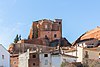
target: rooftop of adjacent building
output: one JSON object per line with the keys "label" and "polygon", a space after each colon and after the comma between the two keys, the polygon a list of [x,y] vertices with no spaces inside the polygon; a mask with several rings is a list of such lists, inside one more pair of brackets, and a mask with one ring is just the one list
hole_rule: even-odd
{"label": "rooftop of adjacent building", "polygon": [[69,50],[65,51],[65,53],[74,52],[78,50],[74,49],[73,50]]}
{"label": "rooftop of adjacent building", "polygon": [[97,27],[91,30],[86,32],[88,34],[93,33],[100,30],[100,26],[97,26]]}
{"label": "rooftop of adjacent building", "polygon": [[100,52],[100,47],[95,47],[93,48],[84,48],[84,50],[94,51],[99,52]]}
{"label": "rooftop of adjacent building", "polygon": [[[100,27],[98,25],[97,27],[91,30],[86,32],[81,38],[81,40],[88,38],[86,37],[92,34],[96,34],[96,33],[100,32]],[[99,35],[94,35],[96,36],[92,36],[95,37]],[[100,39],[99,37],[98,39]]]}
{"label": "rooftop of adjacent building", "polygon": [[58,53],[56,54],[50,54],[55,57],[61,56],[59,57],[64,57],[75,58],[79,58],[76,56],[66,54]]}
{"label": "rooftop of adjacent building", "polygon": [[100,34],[99,36],[100,32],[100,26],[97,26],[97,27],[91,30],[84,33],[80,36],[79,35],[79,39],[78,37],[77,40],[71,44],[75,45],[80,42],[87,41],[95,39],[100,40]]}
{"label": "rooftop of adjacent building", "polygon": [[62,54],[63,57],[67,57],[74,58],[79,58],[76,56],[69,55],[67,54]]}
{"label": "rooftop of adjacent building", "polygon": [[10,54],[10,57],[18,57],[20,55],[18,54]]}
{"label": "rooftop of adjacent building", "polygon": [[6,48],[1,44],[0,45],[2,47],[10,54]]}

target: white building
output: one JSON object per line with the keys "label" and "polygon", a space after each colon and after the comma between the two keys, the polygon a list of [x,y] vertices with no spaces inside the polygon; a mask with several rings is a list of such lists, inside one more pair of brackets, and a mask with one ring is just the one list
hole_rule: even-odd
{"label": "white building", "polygon": [[76,50],[77,49],[71,49],[63,51],[64,53],[65,54],[75,56],[77,55]]}
{"label": "white building", "polygon": [[17,66],[22,67],[52,67],[52,62],[51,59],[52,61],[51,57],[51,53],[49,52],[42,52],[36,51],[32,51],[26,50],[28,51],[24,53],[19,55],[19,65]]}
{"label": "white building", "polygon": [[76,62],[77,61],[77,57],[75,56],[63,54],[61,55],[62,61],[63,62],[67,62],[71,63],[72,62]]}
{"label": "white building", "polygon": [[84,58],[93,59],[95,60],[99,60],[100,58],[100,47],[96,47],[94,48],[84,48],[83,55]]}
{"label": "white building", "polygon": [[77,43],[77,46],[89,48],[97,46],[99,42],[99,40],[91,38],[90,39],[86,39],[82,40],[81,41]]}
{"label": "white building", "polygon": [[77,62],[83,62],[83,47],[77,47],[77,52],[76,50],[77,53],[76,54],[78,58],[77,57]]}
{"label": "white building", "polygon": [[60,67],[62,63],[63,62],[67,62],[71,63],[72,62],[76,62],[77,61],[77,57],[75,56],[64,54],[60,54],[56,55],[52,55],[52,67]]}
{"label": "white building", "polygon": [[61,59],[62,61],[61,55],[52,55],[52,67],[60,67],[60,66],[62,62]]}
{"label": "white building", "polygon": [[77,46],[77,54],[76,52],[78,59],[77,57],[77,62],[83,62],[84,58],[93,59],[97,60],[100,59],[100,47],[89,48],[85,48],[83,47]]}
{"label": "white building", "polygon": [[25,67],[28,67],[29,65],[28,64],[29,54],[29,50],[26,50],[28,51],[24,53],[19,55],[19,62],[18,67],[23,67],[21,66]]}
{"label": "white building", "polygon": [[[69,55],[69,57],[72,56],[72,61],[75,60],[77,62],[82,62],[83,60],[83,49],[84,47],[79,46],[75,46],[75,48],[63,51],[65,55]],[[78,58],[75,58],[76,57]],[[71,59],[70,58],[70,60],[71,60]],[[70,61],[69,60],[69,62],[70,62]]]}
{"label": "white building", "polygon": [[39,53],[35,51],[31,51],[27,50],[28,51],[24,53],[19,55],[19,63],[18,67],[39,67]]}
{"label": "white building", "polygon": [[52,62],[51,53],[49,52],[44,52],[39,54],[40,63],[40,67],[52,67]]}
{"label": "white building", "polygon": [[6,48],[4,47],[2,47],[4,46],[0,44],[0,67],[10,67],[10,55]]}

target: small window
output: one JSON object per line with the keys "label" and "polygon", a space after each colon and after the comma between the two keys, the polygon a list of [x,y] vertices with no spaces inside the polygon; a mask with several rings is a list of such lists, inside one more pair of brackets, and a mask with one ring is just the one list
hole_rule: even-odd
{"label": "small window", "polygon": [[48,57],[48,54],[44,54],[44,57]]}
{"label": "small window", "polygon": [[99,54],[100,56],[100,53]]}
{"label": "small window", "polygon": [[83,47],[83,42],[82,45]]}
{"label": "small window", "polygon": [[35,66],[35,63],[33,63],[33,66]]}
{"label": "small window", "polygon": [[36,55],[33,55],[33,58],[36,58]]}
{"label": "small window", "polygon": [[58,35],[54,34],[54,38],[58,37],[56,36]]}
{"label": "small window", "polygon": [[61,22],[58,23],[61,24]]}
{"label": "small window", "polygon": [[13,64],[16,64],[16,61],[14,61]]}
{"label": "small window", "polygon": [[79,44],[78,45],[79,47]]}
{"label": "small window", "polygon": [[2,59],[4,59],[4,55],[2,55]]}
{"label": "small window", "polygon": [[47,38],[47,35],[45,35],[45,38]]}
{"label": "small window", "polygon": [[92,45],[94,45],[93,43]]}
{"label": "small window", "polygon": [[89,58],[88,51],[85,51],[85,58]]}
{"label": "small window", "polygon": [[45,60],[45,65],[48,65],[48,60]]}
{"label": "small window", "polygon": [[64,62],[66,62],[66,59],[63,59]]}

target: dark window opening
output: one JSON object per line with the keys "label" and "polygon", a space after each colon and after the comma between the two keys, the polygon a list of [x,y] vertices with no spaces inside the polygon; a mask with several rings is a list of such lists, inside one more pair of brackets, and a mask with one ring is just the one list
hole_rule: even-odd
{"label": "dark window opening", "polygon": [[45,35],[45,38],[47,38],[47,35]]}
{"label": "dark window opening", "polygon": [[79,44],[78,45],[79,47]]}
{"label": "dark window opening", "polygon": [[44,54],[44,57],[48,57],[48,54]]}
{"label": "dark window opening", "polygon": [[58,23],[61,24],[61,22]]}
{"label": "dark window opening", "polygon": [[54,34],[54,38],[58,37],[56,36],[58,35]]}
{"label": "dark window opening", "polygon": [[33,58],[36,58],[36,55],[33,55]]}
{"label": "dark window opening", "polygon": [[45,35],[45,39],[49,39],[48,40],[50,39],[46,36],[48,35]]}
{"label": "dark window opening", "polygon": [[33,66],[35,66],[35,63],[33,63]]}
{"label": "dark window opening", "polygon": [[94,45],[93,43],[92,45]]}
{"label": "dark window opening", "polygon": [[33,32],[32,38],[34,38],[34,34]]}
{"label": "dark window opening", "polygon": [[4,55],[2,55],[2,59],[4,59]]}
{"label": "dark window opening", "polygon": [[15,60],[13,64],[16,64],[16,62]]}
{"label": "dark window opening", "polygon": [[88,52],[89,51],[85,51],[85,58],[88,58],[89,57]]}
{"label": "dark window opening", "polygon": [[83,42],[82,45],[83,47]]}

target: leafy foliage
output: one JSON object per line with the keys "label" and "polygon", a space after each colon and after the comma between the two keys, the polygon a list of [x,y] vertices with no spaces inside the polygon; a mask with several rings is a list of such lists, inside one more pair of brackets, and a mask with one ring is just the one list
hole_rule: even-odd
{"label": "leafy foliage", "polygon": [[65,67],[66,65],[65,61],[64,63],[63,61],[60,67]]}
{"label": "leafy foliage", "polygon": [[21,34],[20,36],[17,34],[14,40],[14,43],[17,43],[20,39],[21,41]]}

